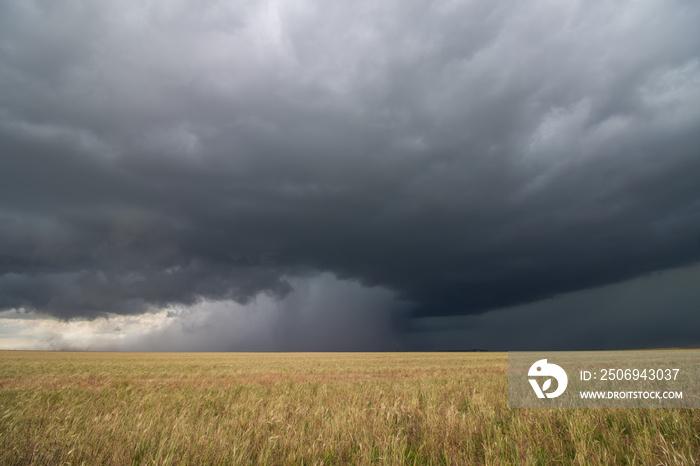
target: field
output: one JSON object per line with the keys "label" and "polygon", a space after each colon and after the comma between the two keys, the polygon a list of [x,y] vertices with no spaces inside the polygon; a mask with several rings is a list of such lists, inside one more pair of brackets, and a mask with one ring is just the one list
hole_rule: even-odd
{"label": "field", "polygon": [[507,406],[507,357],[505,353],[257,353],[68,353],[0,351],[0,464],[344,464],[370,463],[403,464],[693,464],[700,461],[700,410],[668,409],[511,410]]}

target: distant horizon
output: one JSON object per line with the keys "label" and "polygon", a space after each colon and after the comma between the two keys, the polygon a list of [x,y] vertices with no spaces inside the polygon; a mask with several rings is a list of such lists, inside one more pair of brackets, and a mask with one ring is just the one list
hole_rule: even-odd
{"label": "distant horizon", "polygon": [[616,349],[612,350],[604,349],[564,350],[527,350],[523,351],[519,350],[490,350],[486,349],[422,350],[423,351],[409,350],[377,351],[363,351],[361,350],[353,351],[272,351],[261,350],[255,351],[175,351],[145,351],[123,350],[98,350],[84,349],[80,350],[42,349],[0,349],[0,351],[29,352],[82,353],[88,352],[95,353],[181,353],[186,354],[209,353],[262,354],[260,353],[283,354],[328,353],[328,354],[377,353],[450,353],[454,352],[463,353],[498,353],[521,352],[544,353],[571,352],[597,352],[601,351],[608,352],[647,351],[688,350],[700,350],[700,346],[693,347],[662,347],[640,348]]}

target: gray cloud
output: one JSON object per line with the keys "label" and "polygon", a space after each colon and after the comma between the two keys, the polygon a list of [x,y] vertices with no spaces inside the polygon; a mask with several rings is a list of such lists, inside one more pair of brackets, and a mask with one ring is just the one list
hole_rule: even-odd
{"label": "gray cloud", "polygon": [[30,312],[0,311],[0,347],[15,349],[129,351],[376,351],[408,349],[396,321],[406,318],[407,304],[397,303],[393,294],[384,289],[362,287],[356,283],[340,280],[328,274],[321,274],[313,277],[292,280],[293,290],[281,299],[260,295],[243,306],[231,300],[203,301],[191,306],[176,306],[135,315],[121,315],[113,314],[91,320],[78,318],[64,321]]}
{"label": "gray cloud", "polygon": [[554,299],[497,310],[481,315],[428,317],[413,320],[410,330],[405,333],[406,345],[418,350],[480,349],[506,351],[540,351],[696,347],[700,346],[700,315],[698,311],[700,296],[697,286],[700,275],[700,266],[696,265],[663,272],[589,290],[571,293]]}
{"label": "gray cloud", "polygon": [[173,318],[171,323],[160,330],[147,335],[139,341],[112,347],[118,349],[168,350],[227,351],[391,351],[407,349],[403,334],[397,329],[396,320],[404,317],[408,306],[396,303],[391,293],[377,288],[366,288],[354,283],[339,280],[326,273],[310,279],[293,280],[294,290],[282,299],[260,298],[243,307],[231,302],[205,303],[185,310]]}
{"label": "gray cloud", "polygon": [[222,300],[249,302],[261,292],[281,299],[292,290],[289,280],[327,271],[369,286],[381,286],[414,303],[416,316],[478,313],[602,285],[700,260],[700,169],[700,7],[691,2],[525,4],[501,2],[390,3],[266,2],[230,5],[211,2],[116,3],[9,1],[0,8],[0,309],[25,307],[63,317],[144,312],[148,307]]}

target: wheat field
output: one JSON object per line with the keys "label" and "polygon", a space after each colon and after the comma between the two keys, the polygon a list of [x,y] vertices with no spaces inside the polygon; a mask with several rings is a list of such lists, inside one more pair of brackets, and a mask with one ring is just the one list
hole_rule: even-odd
{"label": "wheat field", "polygon": [[507,404],[507,354],[501,353],[86,353],[0,351],[0,464],[52,464],[454,464],[695,464],[700,458],[700,409],[570,409],[508,409]]}

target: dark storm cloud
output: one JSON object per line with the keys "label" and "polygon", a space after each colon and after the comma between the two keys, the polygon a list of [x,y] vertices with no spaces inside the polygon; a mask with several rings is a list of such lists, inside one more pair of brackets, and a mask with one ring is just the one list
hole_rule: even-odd
{"label": "dark storm cloud", "polygon": [[230,302],[204,303],[187,309],[171,318],[168,325],[143,337],[102,346],[102,349],[162,351],[182,350],[193,351],[394,351],[407,349],[403,336],[394,323],[394,314],[402,311],[389,292],[379,289],[365,289],[355,283],[340,281],[327,274],[322,274],[309,279],[293,280],[294,291],[279,300],[269,298],[257,299],[244,307]]}
{"label": "dark storm cloud", "polygon": [[262,291],[281,298],[291,290],[288,278],[326,271],[369,285],[380,285],[415,303],[419,315],[473,313],[609,283],[700,260],[700,29],[700,6],[692,2],[545,3],[469,2],[355,2],[346,6],[317,1],[277,3],[10,1],[0,7],[0,308],[30,308],[60,316],[143,312],[149,305],[192,304],[202,299],[248,301]]}
{"label": "dark storm cloud", "polygon": [[290,279],[293,290],[281,298],[260,295],[243,306],[230,300],[204,301],[191,306],[174,306],[168,310],[157,310],[135,315],[111,315],[90,319],[77,318],[64,321],[30,312],[0,311],[0,347],[11,349],[129,351],[393,351],[406,349],[405,338],[393,321],[405,310],[405,304],[397,303],[392,293],[378,288],[369,289],[352,282],[339,280],[329,274],[319,274],[312,277]]}
{"label": "dark storm cloud", "polygon": [[571,293],[556,299],[516,306],[479,315],[428,317],[413,320],[411,330],[405,334],[407,345],[416,350],[448,350],[481,349],[505,351],[614,350],[648,348],[700,348],[700,316],[698,309],[700,294],[697,284],[700,279],[700,266],[695,265],[662,272],[591,290]]}

